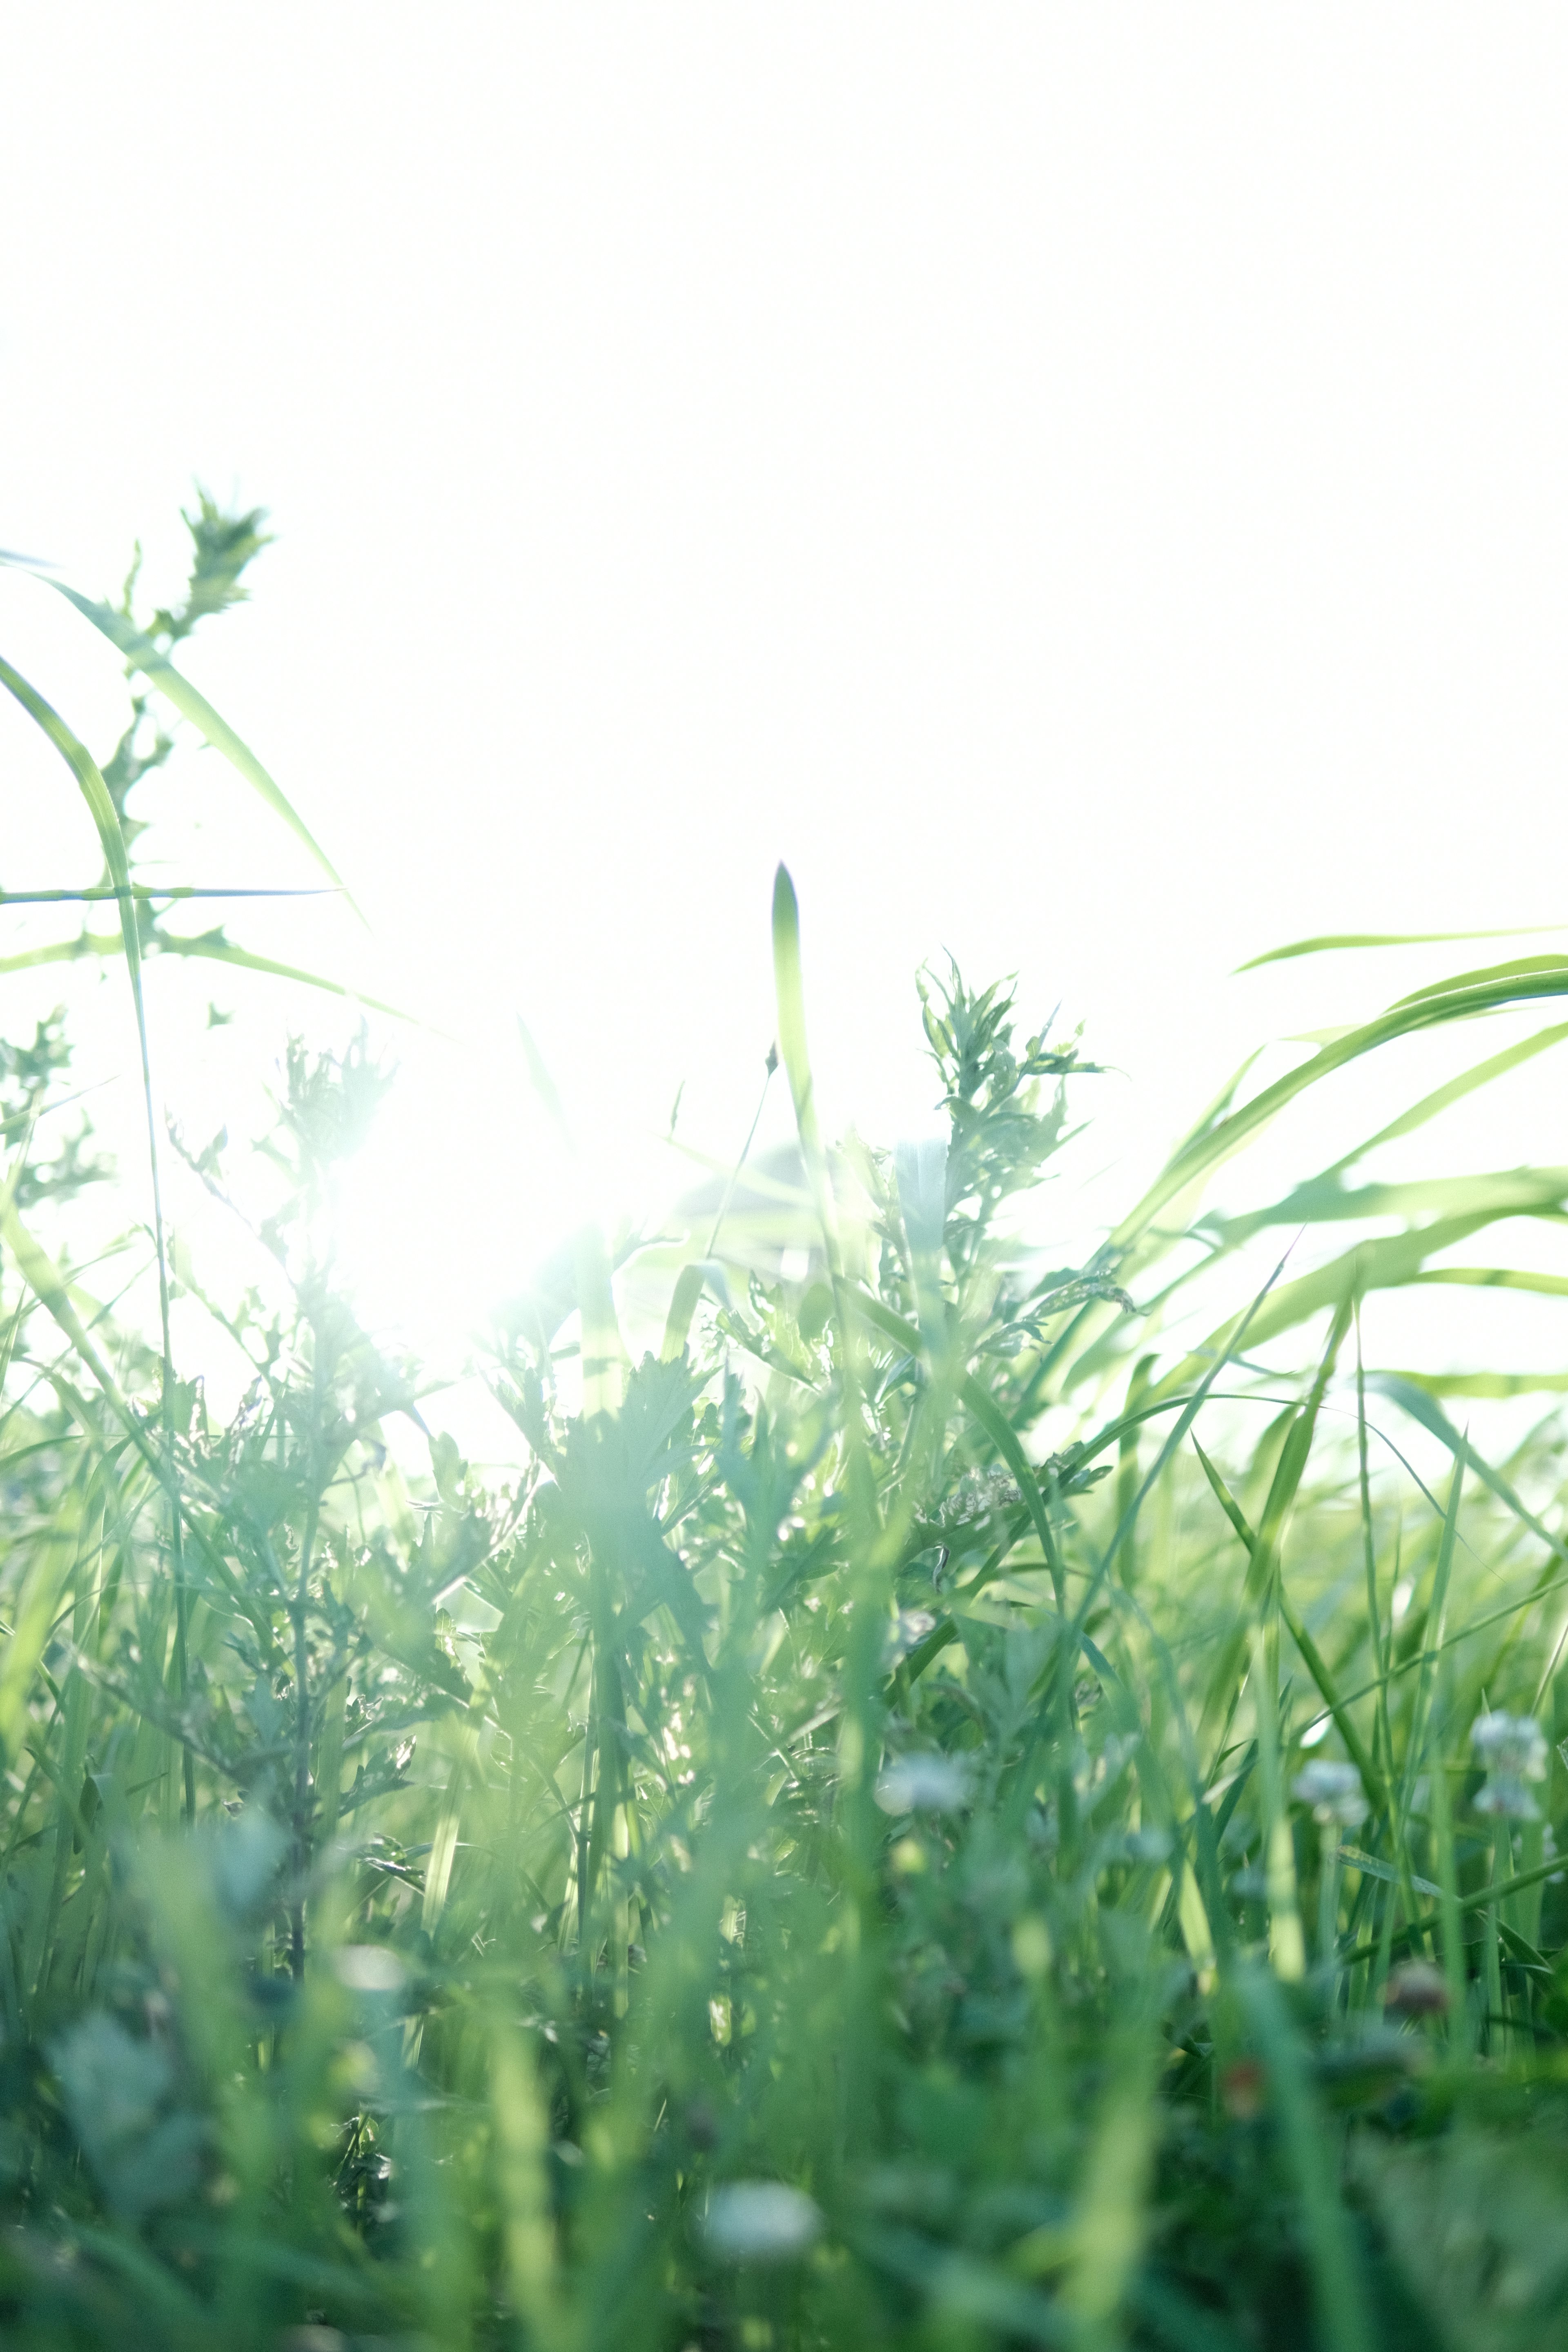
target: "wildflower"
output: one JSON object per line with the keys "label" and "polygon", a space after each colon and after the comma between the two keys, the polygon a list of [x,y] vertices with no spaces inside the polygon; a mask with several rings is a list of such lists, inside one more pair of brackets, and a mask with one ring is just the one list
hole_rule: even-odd
{"label": "wildflower", "polygon": [[1365,1819],[1369,1810],[1358,1771],[1353,1765],[1316,1758],[1304,1768],[1293,1783],[1293,1794],[1302,1802],[1311,1806],[1316,1822],[1323,1825],[1356,1826]]}
{"label": "wildflower", "polygon": [[790,2260],[805,2252],[822,2232],[823,2216],[812,2199],[800,2190],[778,2181],[732,2181],[715,2189],[702,2230],[709,2249],[721,2258],[735,2261],[773,2262]]}
{"label": "wildflower", "polygon": [[1540,1818],[1539,1809],[1524,1783],[1543,1780],[1546,1772],[1546,1738],[1533,1716],[1512,1716],[1497,1709],[1479,1717],[1472,1727],[1471,1745],[1488,1777],[1474,1800],[1475,1810],[1481,1814],[1516,1820],[1532,1821]]}
{"label": "wildflower", "polygon": [[960,1809],[969,1794],[970,1772],[963,1760],[933,1752],[916,1752],[890,1759],[878,1779],[874,1794],[879,1806],[890,1815],[918,1811],[950,1811]]}

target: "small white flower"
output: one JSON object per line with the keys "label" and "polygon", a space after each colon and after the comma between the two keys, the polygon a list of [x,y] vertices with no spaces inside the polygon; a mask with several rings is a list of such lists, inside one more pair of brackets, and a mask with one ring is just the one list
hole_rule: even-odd
{"label": "small white flower", "polygon": [[1474,1811],[1481,1815],[1523,1821],[1533,1821],[1540,1818],[1540,1810],[1522,1780],[1516,1775],[1502,1773],[1490,1774],[1472,1801]]}
{"label": "small white flower", "polygon": [[1539,1722],[1530,1715],[1515,1717],[1499,1709],[1479,1718],[1471,1729],[1471,1744],[1485,1769],[1523,1780],[1539,1780],[1545,1777],[1547,1744]]}
{"label": "small white flower", "polygon": [[341,1981],[356,1992],[394,1993],[401,1989],[406,1978],[405,1967],[395,1953],[384,1946],[359,1945],[342,1947],[333,1956],[333,1965]]}
{"label": "small white flower", "polygon": [[1488,1778],[1474,1799],[1474,1811],[1483,1815],[1526,1821],[1540,1819],[1540,1810],[1524,1783],[1545,1779],[1547,1743],[1539,1723],[1531,1716],[1512,1716],[1496,1709],[1479,1718],[1471,1729],[1471,1744],[1479,1761],[1486,1768]]}
{"label": "small white flower", "polygon": [[1351,1764],[1316,1758],[1304,1768],[1293,1783],[1293,1793],[1299,1801],[1311,1806],[1315,1819],[1322,1825],[1355,1826],[1365,1819],[1369,1809],[1357,1769]]}
{"label": "small white flower", "polygon": [[884,1640],[882,1661],[882,1670],[889,1673],[899,1666],[910,1652],[934,1630],[936,1619],[933,1613],[921,1608],[901,1609],[889,1625]]}
{"label": "small white flower", "polygon": [[774,2181],[734,2181],[715,2189],[703,2225],[703,2234],[709,2249],[725,2260],[780,2263],[804,2254],[821,2234],[824,2216],[812,2199],[797,2189]]}
{"label": "small white flower", "polygon": [[970,1791],[970,1769],[962,1759],[930,1751],[910,1753],[890,1759],[879,1777],[874,1792],[877,1804],[893,1816],[910,1811],[952,1811],[962,1808]]}

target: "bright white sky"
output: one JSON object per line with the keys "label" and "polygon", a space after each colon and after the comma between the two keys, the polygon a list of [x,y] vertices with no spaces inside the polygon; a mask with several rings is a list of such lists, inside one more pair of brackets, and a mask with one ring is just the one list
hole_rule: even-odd
{"label": "bright white sky", "polygon": [[[531,1107],[512,1022],[524,1013],[566,1096],[604,1201],[655,1205],[669,1177],[652,1150],[683,1078],[682,1133],[720,1155],[737,1149],[773,1029],[767,911],[774,860],[788,859],[804,903],[811,1020],[828,1118],[889,1139],[928,1116],[910,979],[946,947],[977,977],[1015,969],[1036,1019],[1056,1003],[1127,1076],[1105,1082],[1096,1142],[1110,1215],[1246,1049],[1368,1009],[1477,949],[1226,978],[1245,955],[1304,933],[1562,921],[1568,623],[1568,23],[1560,8],[737,6],[81,5],[10,12],[0,112],[6,292],[0,319],[0,543],[50,558],[90,591],[117,583],[137,534],[165,578],[193,476],[273,510],[251,608],[195,640],[188,667],[296,798],[372,917],[370,950],[325,906],[245,917],[238,936],[379,985],[456,1036],[404,1045],[405,1079],[355,1202],[359,1257],[382,1304],[449,1337],[491,1291],[513,1286],[581,1202]],[[97,853],[67,778],[0,713],[0,882],[89,879]],[[117,714],[115,663],[41,589],[0,583],[0,639],[107,751]],[[237,812],[243,788],[204,757],[199,881],[308,878],[282,838]],[[237,1080],[185,1024],[170,991],[161,1075],[194,1129]],[[1535,1076],[1510,1131],[1465,1142],[1455,1165],[1560,1157],[1561,1077]],[[254,1066],[301,1007],[252,995],[244,1055]]]}

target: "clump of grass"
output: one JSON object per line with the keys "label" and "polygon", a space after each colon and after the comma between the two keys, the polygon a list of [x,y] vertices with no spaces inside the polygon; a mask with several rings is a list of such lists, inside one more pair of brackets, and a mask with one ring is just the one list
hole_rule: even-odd
{"label": "clump of grass", "polygon": [[[370,1052],[286,1054],[263,1216],[242,1154],[192,1155],[271,1264],[273,1308],[220,1309],[251,1370],[238,1411],[215,1420],[195,1365],[122,1328],[68,1258],[69,1213],[91,1153],[39,1144],[67,1079],[64,1032],[5,1049],[0,1598],[0,2306],[8,2343],[61,2346],[755,2347],[1554,2345],[1568,2240],[1568,1921],[1555,1853],[1564,1585],[1556,1420],[1495,1462],[1447,1418],[1443,1381],[1363,1364],[1360,1309],[1378,1288],[1424,1279],[1496,1284],[1509,1270],[1430,1262],[1518,1207],[1519,1180],[1469,1179],[1462,1211],[1377,1200],[1403,1226],[1247,1294],[1236,1254],[1268,1223],[1364,1216],[1332,1171],[1201,1237],[1220,1319],[1196,1349],[1167,1337],[1195,1280],[1206,1177],[1302,1088],[1403,1034],[1568,988],[1563,960],[1518,961],[1407,999],[1251,1097],[1226,1096],[1089,1264],[1062,1267],[1022,1247],[1009,1215],[1051,1163],[1093,1072],[1071,1040],[1024,1039],[1006,988],[928,983],[921,1008],[948,1137],[918,1149],[829,1150],[815,1119],[795,893],[781,873],[773,908],[779,1049],[798,1118],[799,1183],[776,1202],[781,1228],[815,1236],[799,1280],[749,1276],[703,1215],[658,1357],[627,1360],[605,1251],[590,1235],[509,1320],[488,1372],[519,1439],[507,1480],[480,1477],[334,1282],[331,1171],[371,1122],[383,1078]],[[133,982],[144,937],[125,803],[107,791],[106,859]],[[259,522],[212,517],[213,595],[226,602]],[[126,624],[117,641],[161,692],[174,636]],[[1436,1486],[1388,1449],[1395,1413],[1448,1462]],[[1540,1171],[1531,1198],[1561,1202],[1568,1176]]]}

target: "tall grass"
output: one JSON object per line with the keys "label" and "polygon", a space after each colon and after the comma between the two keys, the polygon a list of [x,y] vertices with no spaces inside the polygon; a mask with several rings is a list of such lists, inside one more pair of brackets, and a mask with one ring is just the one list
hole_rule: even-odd
{"label": "tall grass", "polygon": [[[0,2326],[17,2347],[536,2346],[552,2352],[734,2347],[1545,2347],[1568,2342],[1568,1920],[1553,1845],[1565,1601],[1560,1423],[1549,1417],[1495,1461],[1448,1418],[1445,1380],[1363,1360],[1363,1303],[1405,1284],[1568,1286],[1452,1254],[1521,1208],[1559,1218],[1568,1171],[1350,1189],[1343,1160],[1251,1215],[1200,1221],[1212,1173],[1309,1087],[1405,1035],[1568,992],[1563,958],[1519,959],[1404,999],[1251,1095],[1238,1078],[1089,1264],[1058,1268],[1018,1241],[1019,1212],[1092,1098],[1077,1045],[1023,1035],[1007,990],[927,982],[921,1006],[947,1139],[890,1153],[826,1145],[815,1114],[796,906],[782,871],[773,903],[779,1049],[798,1121],[799,1160],[695,1218],[661,1352],[628,1360],[605,1250],[592,1234],[497,1328],[487,1374],[519,1437],[510,1476],[482,1478],[428,1417],[416,1370],[372,1341],[333,1278],[333,1168],[369,1132],[384,1080],[363,1044],[335,1058],[289,1048],[261,1176],[236,1153],[192,1159],[272,1266],[271,1310],[212,1302],[253,1368],[239,1410],[215,1419],[195,1363],[119,1321],[69,1254],[91,1147],[58,1141],[69,1039],[57,1024],[1,1050],[1,1293]],[[91,802],[132,985],[168,942],[134,874],[134,818],[68,727],[6,672]],[[153,625],[82,608],[255,785],[258,766],[206,708],[171,690],[169,656],[214,565],[261,523],[200,511],[189,603]],[[1244,1278],[1249,1244],[1326,1218],[1350,1229],[1326,1266]],[[1551,1029],[1459,1074],[1383,1128],[1404,1133],[1558,1037]],[[768,1276],[768,1217],[813,1246],[801,1279]],[[1201,1345],[1171,1337],[1194,1296],[1219,1300]]]}

